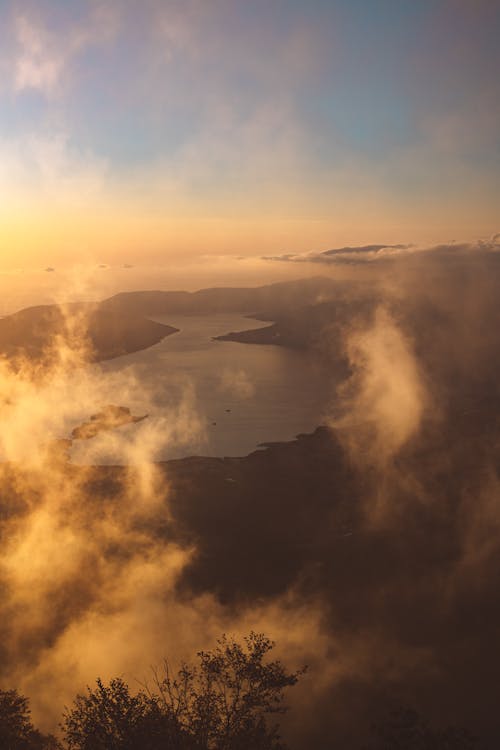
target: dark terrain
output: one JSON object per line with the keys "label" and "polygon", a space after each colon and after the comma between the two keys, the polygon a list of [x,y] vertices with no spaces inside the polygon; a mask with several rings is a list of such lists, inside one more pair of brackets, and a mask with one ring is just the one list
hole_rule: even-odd
{"label": "dark terrain", "polygon": [[[477,430],[484,420],[492,424],[490,409],[439,430],[429,429],[424,446],[418,442],[408,447],[393,466],[392,476],[384,481],[390,508],[382,525],[370,523],[370,509],[381,489],[378,471],[360,471],[353,466],[334,432],[323,427],[290,443],[272,445],[242,458],[188,458],[159,465],[165,477],[165,521],[138,527],[156,543],[160,540],[196,547],[196,555],[180,577],[177,587],[180,600],[208,592],[235,613],[292,592],[303,605],[322,606],[325,632],[332,638],[331,665],[348,657],[354,640],[359,639],[377,651],[370,671],[347,675],[322,691],[313,717],[300,714],[300,690],[309,690],[307,678],[299,687],[292,718],[301,726],[293,746],[322,748],[339,747],[358,749],[369,735],[370,725],[400,705],[413,706],[436,727],[452,725],[470,729],[489,750],[499,747],[500,729],[496,707],[500,651],[497,644],[500,614],[497,592],[500,581],[500,544],[484,528],[484,547],[477,558],[467,562],[472,530],[484,508],[470,504],[483,490],[483,460],[493,456]],[[95,467],[89,471],[69,464],[64,472],[77,487],[83,482],[82,518],[98,519],[119,511],[128,469],[120,467]],[[4,479],[3,518],[25,512],[25,501]],[[72,593],[84,610],[91,604],[93,589],[83,572]],[[66,617],[55,617],[50,636],[51,641],[67,626]],[[327,664],[310,664],[309,680],[318,681]],[[128,551],[102,550],[109,560]],[[8,624],[4,621],[0,643],[8,643]],[[418,483],[419,502],[411,488]]]}
{"label": "dark terrain", "polygon": [[0,354],[11,360],[19,359],[50,364],[60,351],[61,346],[75,352],[83,360],[94,362],[110,359],[146,348],[157,343],[167,336],[177,332],[175,328],[152,321],[143,316],[103,310],[99,305],[80,305],[55,306],[53,305],[31,307],[0,319]]}
{"label": "dark terrain", "polygon": [[[197,551],[177,581],[177,597],[188,603],[194,595],[212,594],[228,612],[241,613],[290,595],[304,607],[321,608],[323,633],[330,639],[328,658],[311,663],[309,673],[298,687],[291,722],[294,748],[359,750],[366,743],[371,724],[399,706],[412,706],[435,727],[464,726],[477,737],[480,750],[500,748],[498,696],[500,613],[500,479],[500,348],[498,338],[500,323],[498,259],[479,255],[469,262],[450,265],[429,259],[424,269],[404,267],[394,293],[386,293],[379,284],[353,286],[315,279],[252,290],[205,290],[196,294],[151,292],[122,294],[100,304],[102,320],[137,322],[137,338],[147,315],[238,310],[273,321],[271,328],[231,335],[231,340],[305,347],[328,363],[342,362],[350,390],[340,392],[337,407],[341,414],[349,411],[360,375],[369,374],[370,360],[349,361],[346,341],[352,331],[366,331],[376,340],[372,323],[381,304],[418,364],[429,396],[420,424],[389,458],[377,455],[385,449],[374,431],[363,456],[348,451],[342,430],[323,427],[292,442],[270,445],[243,458],[187,458],[160,464],[165,510],[160,519],[133,521],[152,543],[172,541]],[[64,452],[59,459],[63,480],[84,489],[77,513],[84,524],[119,513],[129,470],[125,467],[78,467],[64,462]],[[29,664],[95,601],[95,583],[79,570],[71,590],[55,593],[53,618],[38,641],[22,652],[23,662]],[[0,526],[29,512],[37,499],[23,494],[18,468],[4,468]],[[3,612],[0,627],[0,662],[9,664],[9,611]],[[120,545],[101,550],[105,560],[123,560],[137,552]],[[301,703],[316,686],[314,712],[301,711]],[[22,326],[15,335],[6,319],[0,322],[13,341],[21,341]],[[320,682],[337,664],[343,666],[335,680]],[[398,362],[389,356],[388,373],[398,373]],[[41,312],[24,313],[31,321]],[[152,338],[165,332],[151,328]]]}
{"label": "dark terrain", "polygon": [[317,278],[253,288],[218,288],[201,290],[195,293],[159,291],[121,293],[99,303],[83,303],[64,305],[45,305],[27,308],[0,319],[0,354],[10,359],[23,358],[34,361],[50,358],[61,344],[71,349],[79,350],[83,359],[89,361],[102,361],[147,348],[176,332],[176,328],[150,320],[156,315],[177,314],[207,314],[225,312],[258,313],[263,310],[270,320],[280,311],[292,309],[298,296],[305,303],[312,302],[325,295],[330,297],[338,295],[343,286],[326,278]]}

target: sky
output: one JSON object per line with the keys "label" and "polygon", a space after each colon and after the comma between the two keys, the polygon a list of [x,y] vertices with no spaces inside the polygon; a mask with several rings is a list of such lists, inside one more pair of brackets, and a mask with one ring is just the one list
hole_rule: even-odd
{"label": "sky", "polygon": [[500,126],[499,48],[500,2],[491,0],[153,0],[0,0],[0,271],[58,269],[84,264],[185,266],[191,270],[209,258],[261,257],[268,254],[318,252],[334,247],[378,242],[432,244],[454,240],[470,241],[498,233]]}
{"label": "sky", "polygon": [[[109,434],[109,446],[119,446],[129,466],[114,486],[112,475],[68,466],[49,441],[112,404],[132,407],[138,393],[153,418],[159,403],[138,359],[137,368],[81,367],[82,308],[63,308],[69,344],[56,335],[45,371],[28,359],[0,360],[1,493],[17,505],[6,510],[0,565],[0,676],[34,700],[34,717],[55,727],[60,708],[97,675],[127,674],[135,681],[170,645],[187,657],[223,632],[267,631],[313,675],[298,699],[319,738],[302,746],[319,747],[332,716],[356,724],[387,687],[418,699],[443,721],[475,721],[497,732],[496,707],[500,490],[497,436],[500,225],[498,208],[500,191],[500,0],[0,0],[0,316],[37,302],[106,296],[121,289],[184,288],[352,272],[353,287],[337,287],[334,319],[318,317],[317,349],[332,378],[332,399],[324,417],[338,441],[333,452],[305,436],[291,447],[289,472],[281,445],[267,472],[254,469],[267,453],[233,465],[236,477],[201,474],[191,500],[169,503],[172,476],[152,463],[160,440],[178,441],[205,424],[189,372],[184,397],[163,420],[143,420],[131,440]],[[110,495],[108,505],[92,487],[93,476]],[[169,388],[168,371],[160,370],[158,389]],[[343,360],[349,377],[336,390]]]}

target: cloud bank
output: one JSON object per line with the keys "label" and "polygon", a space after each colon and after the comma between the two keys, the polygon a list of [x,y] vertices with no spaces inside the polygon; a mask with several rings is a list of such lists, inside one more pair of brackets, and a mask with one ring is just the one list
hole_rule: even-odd
{"label": "cloud bank", "polygon": [[319,252],[313,252],[302,254],[287,253],[273,256],[263,256],[263,260],[282,262],[323,264],[325,265],[356,264],[360,263],[390,261],[400,258],[404,259],[413,254],[430,253],[436,256],[450,256],[461,257],[469,253],[480,252],[498,252],[500,248],[499,234],[494,234],[489,240],[479,240],[474,243],[458,243],[442,244],[429,247],[420,247],[410,244],[374,244],[350,247],[341,247]]}

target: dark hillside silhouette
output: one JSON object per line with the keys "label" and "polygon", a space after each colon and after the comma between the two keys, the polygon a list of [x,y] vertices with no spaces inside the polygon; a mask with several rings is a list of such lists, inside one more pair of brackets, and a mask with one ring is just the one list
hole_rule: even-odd
{"label": "dark hillside silhouette", "polygon": [[102,361],[150,347],[177,330],[173,327],[148,319],[156,314],[198,314],[224,312],[266,313],[272,317],[277,310],[289,310],[296,306],[298,297],[302,304],[313,303],[320,297],[337,295],[345,286],[326,278],[316,278],[252,288],[223,288],[205,289],[195,292],[146,291],[121,293],[99,303],[77,303],[65,305],[43,305],[27,308],[0,319],[0,354],[12,359],[23,357],[36,362],[56,353],[53,349],[58,342],[70,348],[80,348],[83,359],[91,361]]}
{"label": "dark hillside silhouette", "polygon": [[63,307],[52,305],[32,307],[0,319],[0,354],[11,360],[24,359],[35,363],[46,362],[50,365],[53,358],[58,356],[61,345],[74,352],[84,361],[100,361],[110,359],[151,346],[177,330],[170,326],[165,325],[125,312],[103,311],[99,305],[84,305],[76,304]]}

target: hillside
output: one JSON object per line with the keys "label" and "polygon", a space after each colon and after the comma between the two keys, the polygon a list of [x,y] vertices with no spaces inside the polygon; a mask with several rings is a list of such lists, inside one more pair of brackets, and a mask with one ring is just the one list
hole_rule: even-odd
{"label": "hillside", "polygon": [[75,305],[62,307],[54,305],[31,307],[0,319],[0,354],[10,359],[25,358],[31,361],[41,361],[51,357],[61,345],[80,352],[84,360],[99,361],[110,359],[154,345],[167,336],[177,332],[175,328],[152,321],[131,312],[121,312],[103,309],[100,305]]}

